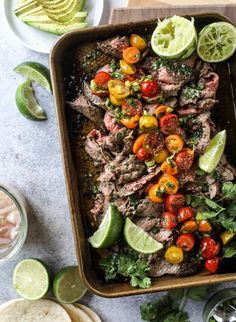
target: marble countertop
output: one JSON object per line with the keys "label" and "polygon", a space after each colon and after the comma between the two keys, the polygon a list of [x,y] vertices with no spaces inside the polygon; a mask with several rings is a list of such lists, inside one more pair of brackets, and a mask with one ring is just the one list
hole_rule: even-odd
{"label": "marble countertop", "polygon": [[[16,263],[23,258],[32,257],[39,258],[46,262],[53,273],[64,266],[76,264],[75,254],[65,187],[54,106],[52,96],[45,91],[38,89],[38,98],[48,115],[48,120],[44,122],[36,122],[26,119],[20,115],[16,107],[14,97],[17,86],[24,80],[12,70],[18,64],[26,60],[40,62],[48,66],[48,55],[37,53],[26,48],[14,38],[0,13],[0,73],[1,77],[0,98],[0,182],[14,186],[26,197],[30,206],[28,236],[25,244],[19,255],[1,267],[0,272],[1,289],[0,294],[0,304],[17,296],[12,287],[12,271]],[[104,322],[140,322],[139,305],[148,301],[153,301],[163,294],[159,293],[125,298],[109,299],[99,297],[89,292],[81,301],[95,310],[101,317]],[[186,308],[190,313],[191,322],[200,322],[202,309],[205,303],[197,303],[189,302]],[[105,10],[102,21],[105,24],[108,20],[110,7],[125,5],[126,1],[105,0]],[[236,286],[235,282],[209,288],[209,296],[217,289],[229,286]]]}

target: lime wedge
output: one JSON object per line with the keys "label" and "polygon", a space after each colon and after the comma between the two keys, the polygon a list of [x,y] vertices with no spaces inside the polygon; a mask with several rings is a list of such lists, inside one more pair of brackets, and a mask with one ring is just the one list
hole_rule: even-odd
{"label": "lime wedge", "polygon": [[179,59],[183,57],[186,58],[191,55],[196,48],[197,42],[197,35],[196,30],[194,26],[194,21],[193,17],[191,21],[183,17],[177,16],[173,16],[162,21],[158,20],[158,24],[152,35],[151,41],[151,45],[154,52],[159,56],[168,59]]}
{"label": "lime wedge", "polygon": [[231,56],[232,56],[236,49],[236,28],[232,24],[225,22],[218,22],[207,25],[205,28],[203,28],[199,34],[199,36],[197,48],[197,52],[199,56],[203,61],[210,62],[220,62],[226,60]]}
{"label": "lime wedge", "polygon": [[38,120],[38,121],[47,119],[47,117],[41,106],[37,103],[33,90],[30,83],[30,80],[27,80],[17,88],[16,94],[15,101],[16,99],[16,104],[20,112],[26,117],[33,120]]}
{"label": "lime wedge", "polygon": [[226,140],[226,131],[224,130],[215,135],[206,148],[205,152],[204,153],[199,159],[199,168],[208,173],[211,173],[217,166],[220,161],[222,155],[224,151]]}
{"label": "lime wedge", "polygon": [[13,285],[17,293],[21,296],[29,300],[35,300],[40,299],[45,296],[48,291],[49,287],[49,276],[48,271],[45,265],[41,261],[34,259],[24,259],[17,264],[13,272]]}
{"label": "lime wedge", "polygon": [[14,68],[14,71],[20,74],[26,78],[34,82],[51,92],[51,84],[49,70],[43,65],[39,63],[33,62],[25,62],[20,64]]}
{"label": "lime wedge", "polygon": [[58,301],[64,303],[73,303],[77,301],[85,294],[87,290],[84,284],[81,280],[77,266],[69,266],[71,267],[66,267],[60,270],[55,276],[53,283],[53,292]]}
{"label": "lime wedge", "polygon": [[129,246],[138,252],[144,253],[145,254],[149,254],[154,253],[162,249],[163,245],[154,239],[146,232],[141,228],[136,225],[128,218],[126,218],[126,220],[124,230],[124,236]]}
{"label": "lime wedge", "polygon": [[110,246],[114,244],[119,238],[122,228],[122,224],[123,222],[122,217],[117,208],[113,205],[109,205],[109,207],[98,229],[88,240],[94,248],[105,248]]}

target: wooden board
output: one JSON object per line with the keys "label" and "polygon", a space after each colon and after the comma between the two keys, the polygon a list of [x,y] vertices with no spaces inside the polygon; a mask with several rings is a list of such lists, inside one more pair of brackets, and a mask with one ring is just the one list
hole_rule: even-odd
{"label": "wooden board", "polygon": [[191,1],[187,0],[129,0],[128,3],[128,7],[139,7],[143,8],[148,7],[161,5],[164,6],[172,6],[179,5],[183,6],[200,5],[216,5],[214,4],[221,5],[232,4],[236,4],[236,0],[194,0],[191,4]]}
{"label": "wooden board", "polygon": [[207,5],[201,6],[197,5],[189,6],[166,6],[164,7],[160,4],[156,6],[151,8],[118,8],[112,10],[109,23],[113,23],[115,24],[128,22],[133,21],[138,21],[143,20],[154,19],[159,17],[170,16],[175,14],[180,15],[187,14],[192,15],[190,14],[205,13],[217,13],[223,15],[227,17],[235,23],[236,23],[236,4],[220,5]]}

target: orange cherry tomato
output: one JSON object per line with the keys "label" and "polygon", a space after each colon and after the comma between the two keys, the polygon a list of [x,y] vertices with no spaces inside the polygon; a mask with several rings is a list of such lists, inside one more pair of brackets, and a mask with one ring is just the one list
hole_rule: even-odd
{"label": "orange cherry tomato", "polygon": [[169,152],[164,148],[161,149],[161,150],[157,152],[154,156],[154,159],[156,163],[160,163],[164,162],[169,155]]}
{"label": "orange cherry tomato", "polygon": [[136,34],[132,34],[130,38],[130,42],[131,46],[132,46],[140,50],[140,51],[145,49],[147,47],[147,43],[146,42],[143,38]]}
{"label": "orange cherry tomato", "polygon": [[161,203],[165,200],[162,197],[162,193],[160,185],[158,183],[153,185],[152,185],[148,192],[148,193],[150,200],[156,203]]}
{"label": "orange cherry tomato", "polygon": [[173,175],[165,174],[159,179],[159,182],[158,182],[160,186],[166,194],[175,194],[178,190],[179,186],[178,181]]}
{"label": "orange cherry tomato", "polygon": [[161,165],[161,169],[163,173],[168,174],[169,174],[173,175],[178,173],[178,168],[175,161],[170,159],[168,159],[164,161]]}
{"label": "orange cherry tomato", "polygon": [[200,222],[199,220],[198,227],[199,231],[204,233],[209,232],[213,231],[212,230],[212,227],[210,223],[206,220],[201,220]]}
{"label": "orange cherry tomato", "polygon": [[170,107],[165,105],[161,105],[157,107],[155,111],[155,114],[157,118],[161,118],[163,116],[172,112],[174,110]]}
{"label": "orange cherry tomato", "polygon": [[167,149],[170,153],[177,153],[181,151],[183,149],[184,143],[183,139],[178,135],[174,134],[167,136],[165,140],[165,145]]}
{"label": "orange cherry tomato", "polygon": [[140,59],[140,52],[137,48],[133,47],[129,47],[123,51],[123,58],[125,62],[129,64],[133,64],[137,63]]}
{"label": "orange cherry tomato", "polygon": [[121,119],[120,122],[126,127],[132,129],[136,128],[139,124],[140,115],[136,115],[131,117],[127,118],[129,117],[125,118],[127,117]]}
{"label": "orange cherry tomato", "polygon": [[198,225],[196,221],[192,220],[189,220],[185,221],[180,230],[181,233],[190,233],[194,232],[198,229]]}
{"label": "orange cherry tomato", "polygon": [[145,133],[143,134],[141,134],[135,141],[133,145],[133,153],[135,154],[137,153],[139,149],[143,147],[143,143],[146,135]]}
{"label": "orange cherry tomato", "polygon": [[181,234],[178,238],[176,242],[177,246],[181,248],[185,251],[191,251],[195,244],[195,241],[193,235],[189,233],[183,233],[185,234]]}

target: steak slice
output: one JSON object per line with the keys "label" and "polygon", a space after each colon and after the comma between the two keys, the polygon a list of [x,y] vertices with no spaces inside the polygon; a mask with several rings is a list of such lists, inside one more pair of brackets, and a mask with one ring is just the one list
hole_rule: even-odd
{"label": "steak slice", "polygon": [[116,37],[108,39],[104,41],[101,41],[97,42],[97,48],[104,52],[104,53],[112,56],[119,59],[122,59],[122,54],[123,50],[129,47],[129,38],[125,36],[121,37],[117,36]]}
{"label": "steak slice", "polygon": [[197,273],[198,269],[197,263],[183,262],[179,264],[172,264],[168,262],[164,259],[159,257],[160,258],[153,258],[155,259],[151,259],[151,261],[149,265],[151,269],[149,273],[151,277],[160,277],[164,275],[169,275],[184,276],[193,275]]}

